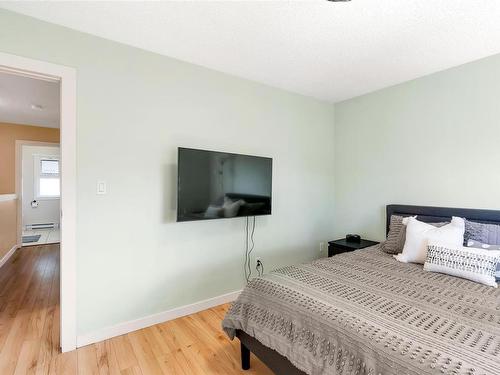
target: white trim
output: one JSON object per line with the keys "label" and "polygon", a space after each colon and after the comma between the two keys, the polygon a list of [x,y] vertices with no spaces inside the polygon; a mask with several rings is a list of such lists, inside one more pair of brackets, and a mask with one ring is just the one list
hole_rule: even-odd
{"label": "white trim", "polygon": [[195,313],[201,311],[223,304],[234,301],[240,294],[241,290],[236,291],[187,305],[158,313],[134,320],[117,324],[97,331],[82,335],[77,336],[77,347],[81,347],[105,340],[114,337],[122,335],[157,324]]}
{"label": "white trim", "polygon": [[60,119],[61,173],[61,230],[60,263],[61,274],[60,281],[60,320],[61,348],[63,352],[74,350],[76,346],[76,217],[76,117],[76,101],[77,97],[76,88],[76,70],[73,68],[0,52],[0,70],[30,76],[38,79],[43,78],[47,80],[60,81]]}
{"label": "white trim", "polygon": [[15,252],[17,249],[21,247],[21,246],[16,244],[4,255],[2,259],[0,259],[0,268],[6,263]]}
{"label": "white trim", "polygon": [[48,82],[59,82],[60,78],[58,77],[51,77],[44,74],[39,74],[35,72],[25,72],[21,70],[4,66],[1,66],[0,69],[3,73],[5,73],[13,75],[41,80]]}
{"label": "white trim", "polygon": [[61,292],[61,346],[62,352],[70,351],[76,349],[76,340],[77,334],[76,325],[77,307],[76,294],[77,290],[76,281],[76,206],[77,196],[76,192],[77,164],[77,145],[76,122],[77,114],[76,73],[76,69],[71,69],[61,75],[61,139],[60,145],[61,165],[61,218],[60,222],[61,232],[61,280],[60,284]]}
{"label": "white trim", "polygon": [[0,194],[0,202],[16,200],[17,198],[17,194]]}

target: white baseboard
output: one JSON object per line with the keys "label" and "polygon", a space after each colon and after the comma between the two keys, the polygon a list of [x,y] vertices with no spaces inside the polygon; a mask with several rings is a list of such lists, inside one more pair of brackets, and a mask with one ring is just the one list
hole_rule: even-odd
{"label": "white baseboard", "polygon": [[93,332],[77,336],[77,347],[81,347],[108,339],[114,337],[122,335],[157,324],[195,313],[204,310],[223,304],[234,301],[242,291],[239,290],[191,304],[158,313],[134,320],[128,321]]}
{"label": "white baseboard", "polygon": [[0,267],[2,267],[10,258],[15,252],[17,248],[20,248],[21,246],[16,244],[4,255],[2,259],[0,259]]}

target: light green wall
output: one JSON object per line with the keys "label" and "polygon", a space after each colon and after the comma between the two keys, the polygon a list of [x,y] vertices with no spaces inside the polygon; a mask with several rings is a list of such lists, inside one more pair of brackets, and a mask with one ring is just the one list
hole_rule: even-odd
{"label": "light green wall", "polygon": [[359,232],[368,238],[383,239],[385,232],[385,205],[392,203],[500,209],[500,54],[474,62],[340,103],[335,106],[335,233],[339,235],[349,232]]}
{"label": "light green wall", "polygon": [[[369,238],[382,239],[384,234],[384,206],[389,203],[397,203],[485,208],[500,208],[500,147],[500,56],[495,56],[337,104],[333,105],[296,95],[8,12],[0,10],[0,51],[75,67],[78,74],[78,185],[77,261],[78,265],[78,333],[84,334],[112,325],[240,289],[243,285],[242,265],[244,219],[175,224],[176,146],[207,148],[274,157],[273,216],[257,218],[256,254],[263,258],[267,268],[308,260],[318,256],[318,243],[349,232],[358,232]],[[108,181],[108,196],[95,195],[96,180]]]}
{"label": "light green wall", "polygon": [[[268,270],[276,266],[308,260],[319,256],[319,242],[330,239],[333,228],[333,133],[334,109],[332,105],[223,74],[5,11],[0,11],[0,51],[74,67],[77,71],[78,116],[77,121],[77,194],[78,200],[77,230],[78,334],[84,334],[115,324],[237,290],[243,287],[244,218],[175,224],[176,160],[177,146],[196,147],[274,157],[273,216],[257,218],[255,255],[262,256]],[[96,180],[107,180],[108,194],[100,197],[96,193]]]}

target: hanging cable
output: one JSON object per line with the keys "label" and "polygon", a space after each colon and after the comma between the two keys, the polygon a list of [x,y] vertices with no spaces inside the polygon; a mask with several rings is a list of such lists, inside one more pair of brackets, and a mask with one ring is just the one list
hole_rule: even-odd
{"label": "hanging cable", "polygon": [[250,280],[252,274],[252,270],[251,263],[252,265],[251,258],[251,253],[253,252],[255,245],[254,239],[255,225],[255,216],[253,217],[253,221],[250,239],[251,243],[251,247],[248,253],[248,267],[249,278]]}
{"label": "hanging cable", "polygon": [[[256,219],[253,215],[252,229],[250,234],[249,227],[249,218],[247,215],[246,219],[245,236],[245,260],[244,267],[245,277],[247,284],[250,280],[252,275],[252,267],[251,254],[255,247],[254,235]],[[251,245],[249,249],[249,247],[251,241]],[[259,274],[260,277],[260,271]]]}
{"label": "hanging cable", "polygon": [[248,216],[246,218],[245,237],[245,253],[244,270],[246,282],[248,283],[249,279],[248,268],[247,269],[248,259],[248,241],[248,227],[249,223]]}

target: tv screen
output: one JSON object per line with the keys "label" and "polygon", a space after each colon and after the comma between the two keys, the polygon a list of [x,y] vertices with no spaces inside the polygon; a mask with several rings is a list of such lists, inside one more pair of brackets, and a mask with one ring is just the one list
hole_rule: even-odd
{"label": "tv screen", "polygon": [[177,221],[202,220],[248,216],[267,215],[271,214],[272,170],[272,159],[270,158],[211,151],[185,148],[178,148],[178,183],[177,206]]}

